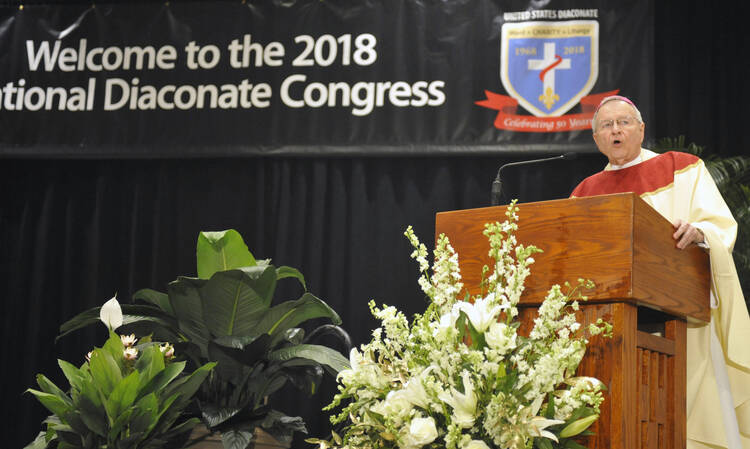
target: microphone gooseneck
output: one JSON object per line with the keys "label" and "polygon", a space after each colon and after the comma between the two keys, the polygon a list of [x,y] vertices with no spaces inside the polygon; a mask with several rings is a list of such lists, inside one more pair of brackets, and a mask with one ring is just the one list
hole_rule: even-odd
{"label": "microphone gooseneck", "polygon": [[501,203],[502,193],[502,187],[501,174],[502,170],[508,167],[545,162],[556,160],[572,160],[577,157],[577,153],[573,152],[568,152],[561,155],[547,158],[543,158],[531,160],[514,162],[508,163],[503,165],[498,169],[495,180],[493,181],[491,189],[491,205],[496,206]]}

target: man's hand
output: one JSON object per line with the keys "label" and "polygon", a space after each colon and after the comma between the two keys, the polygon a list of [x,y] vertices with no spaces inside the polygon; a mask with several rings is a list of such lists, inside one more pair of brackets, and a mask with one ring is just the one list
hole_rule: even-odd
{"label": "man's hand", "polygon": [[678,218],[673,224],[676,230],[672,237],[677,241],[676,244],[677,248],[683,249],[693,243],[704,243],[704,236],[701,230],[695,227],[689,223]]}

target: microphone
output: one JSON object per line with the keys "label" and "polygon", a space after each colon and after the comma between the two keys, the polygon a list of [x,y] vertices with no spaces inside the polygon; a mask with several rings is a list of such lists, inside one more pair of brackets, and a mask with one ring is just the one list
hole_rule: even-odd
{"label": "microphone", "polygon": [[507,167],[546,162],[556,160],[572,160],[577,157],[577,153],[573,152],[567,152],[567,153],[553,157],[508,163],[503,165],[499,168],[495,179],[492,184],[491,191],[491,206],[496,206],[500,204],[502,195],[502,190],[501,173],[503,169]]}

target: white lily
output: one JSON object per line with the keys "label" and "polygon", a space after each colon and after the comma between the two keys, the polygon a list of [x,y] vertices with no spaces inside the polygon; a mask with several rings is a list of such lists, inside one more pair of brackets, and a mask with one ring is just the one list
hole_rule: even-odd
{"label": "white lily", "polygon": [[550,426],[563,423],[566,421],[552,419],[548,419],[540,416],[536,416],[531,419],[528,426],[529,435],[537,437],[542,437],[550,439],[558,442],[557,436],[551,432],[543,430]]}
{"label": "white lily", "polygon": [[493,299],[495,295],[477,299],[473,304],[466,302],[460,302],[458,303],[460,310],[466,314],[474,328],[479,332],[484,333],[489,327],[493,323],[497,321],[497,316],[502,309],[500,305],[494,304]]}
{"label": "white lily", "polygon": [[404,388],[408,399],[413,405],[426,409],[429,409],[431,400],[427,392],[424,387],[423,383],[428,374],[433,370],[434,366],[431,366],[424,370],[417,376],[409,379]]}
{"label": "white lily", "polygon": [[[548,419],[541,416],[533,416],[528,423],[528,431],[531,436],[547,438],[558,442],[557,436],[551,432],[545,430],[547,427],[566,422],[562,420]],[[535,399],[530,408],[531,415],[535,415],[541,407],[544,397],[545,396],[540,396]]]}
{"label": "white lily", "polygon": [[104,303],[100,309],[100,319],[112,332],[123,324],[123,314],[120,305],[115,296]]}
{"label": "white lily", "polygon": [[469,373],[465,371],[462,375],[465,393],[462,393],[452,388],[450,394],[447,392],[442,392],[438,394],[439,399],[450,405],[453,408],[455,420],[454,421],[463,428],[469,428],[473,426],[475,419],[477,399],[473,389],[473,385]]}

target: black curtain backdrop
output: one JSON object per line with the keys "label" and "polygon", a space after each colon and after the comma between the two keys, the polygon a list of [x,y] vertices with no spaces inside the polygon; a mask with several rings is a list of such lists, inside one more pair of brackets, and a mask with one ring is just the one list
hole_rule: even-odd
{"label": "black curtain backdrop", "polygon": [[[425,243],[432,243],[436,211],[488,206],[490,184],[500,164],[524,158],[520,155],[511,157],[498,151],[498,157],[350,158],[263,158],[156,160],[32,160],[0,159],[0,282],[3,308],[0,353],[2,368],[2,421],[8,429],[3,447],[22,447],[36,435],[46,411],[23,390],[35,385],[34,375],[41,372],[64,385],[56,358],[79,364],[90,347],[103,343],[104,327],[88,329],[54,342],[59,324],[82,310],[102,303],[116,293],[125,302],[136,289],[147,287],[161,289],[178,275],[195,274],[195,242],[199,231],[235,228],[242,234],[254,255],[299,268],[306,276],[310,290],[337,309],[356,344],[364,343],[376,324],[365,306],[370,299],[397,306],[410,315],[426,305],[417,285],[417,267],[409,257],[411,250],[402,233],[410,223]],[[743,17],[714,3],[693,0],[679,3],[655,2],[657,47],[654,65],[656,117],[645,117],[650,138],[683,135],[721,155],[743,154],[750,141],[744,112],[750,92],[742,87],[747,70],[737,59],[750,44]],[[578,181],[600,169],[605,162],[602,156],[591,154],[573,160],[508,171],[505,181],[507,196],[532,201],[566,197]],[[286,391],[281,409],[304,416],[312,436],[324,436],[328,418],[318,410],[332,397],[333,386],[330,382],[316,398],[303,398]],[[311,447],[297,437],[293,447]]]}

